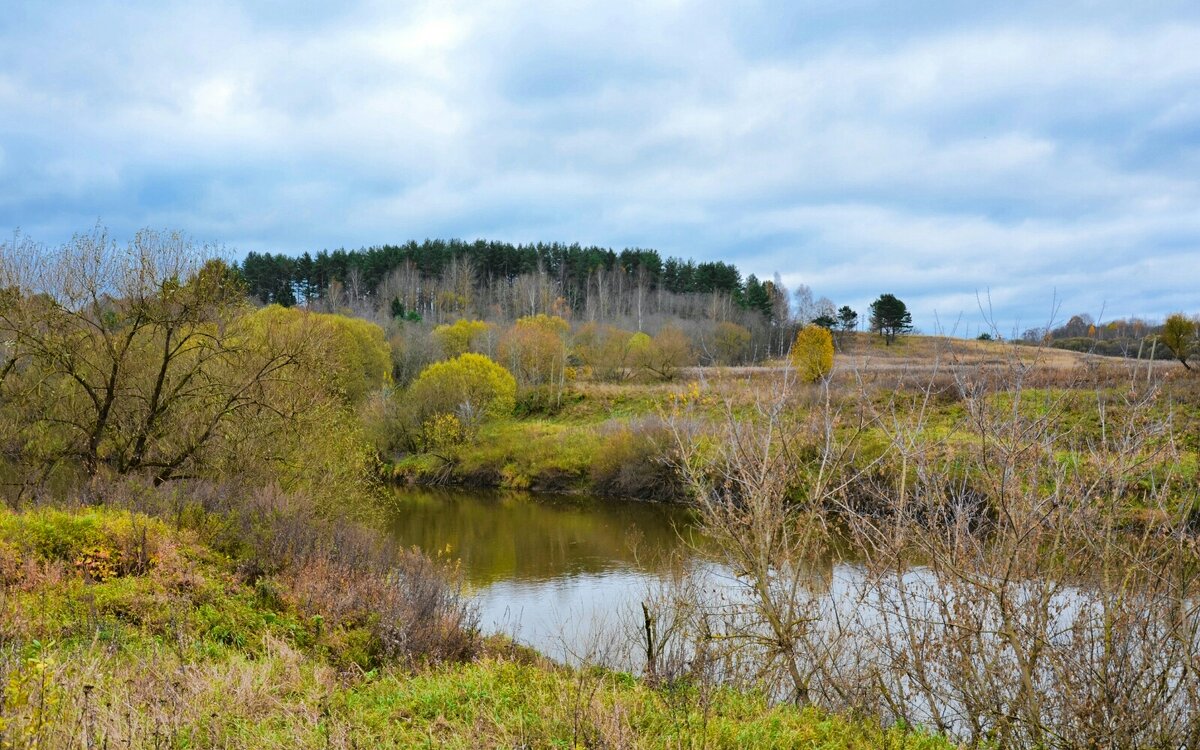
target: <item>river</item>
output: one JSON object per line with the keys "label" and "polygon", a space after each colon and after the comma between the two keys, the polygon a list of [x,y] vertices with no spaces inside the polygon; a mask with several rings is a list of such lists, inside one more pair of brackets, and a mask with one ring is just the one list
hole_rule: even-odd
{"label": "river", "polygon": [[394,538],[405,546],[417,546],[428,554],[461,561],[463,574],[480,609],[483,631],[504,633],[558,660],[575,661],[620,631],[620,618],[638,607],[648,587],[668,574],[669,566],[696,560],[693,548],[686,540],[692,532],[687,511],[676,506],[581,496],[559,496],[499,491],[402,488],[396,490],[397,509],[389,527]]}
{"label": "river", "polygon": [[[1012,558],[1000,557],[992,569],[984,558],[964,577],[940,577],[923,564],[870,571],[847,550],[797,571],[803,578],[800,588],[779,587],[777,593],[796,592],[794,615],[807,623],[795,641],[798,664],[810,669],[805,695],[823,705],[841,706],[846,695],[885,720],[938,726],[952,737],[975,742],[1022,710],[1029,726],[1046,726],[1065,733],[1078,731],[1073,710],[1087,719],[1098,701],[1137,712],[1130,737],[1194,736],[1198,688],[1193,663],[1200,652],[1200,613],[1193,600],[1180,601],[1169,576],[1146,577],[1144,583],[1071,573],[1070,584],[1042,577],[997,577]],[[712,614],[717,650],[730,632],[771,635],[754,612],[748,581],[706,560],[689,541],[696,535],[687,511],[677,507],[606,499],[476,491],[399,489],[392,531],[397,542],[458,561],[480,611],[483,631],[504,633],[562,663],[600,663],[637,672],[641,670],[640,606],[650,592],[685,565],[701,586],[683,589]],[[710,673],[721,679],[767,674],[763,687],[786,699],[795,685],[778,669],[773,677],[759,668],[780,663],[753,650],[754,638]],[[1037,666],[1023,673],[1019,668],[1027,643],[1039,644]],[[1108,674],[1110,682],[1079,679],[1089,674]],[[1158,746],[1142,739],[1129,746]]]}

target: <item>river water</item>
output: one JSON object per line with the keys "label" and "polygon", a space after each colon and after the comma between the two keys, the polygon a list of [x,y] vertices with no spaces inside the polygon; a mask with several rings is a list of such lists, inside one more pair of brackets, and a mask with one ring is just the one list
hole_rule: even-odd
{"label": "river water", "polygon": [[688,539],[692,533],[688,513],[676,506],[576,496],[551,496],[499,491],[404,488],[396,490],[397,510],[391,522],[391,534],[404,546],[417,546],[431,556],[439,555],[461,561],[463,573],[479,606],[484,632],[502,632],[558,660],[574,661],[620,630],[624,616],[638,608],[648,588],[668,574],[669,566],[697,561]]}
{"label": "river water", "polygon": [[[877,705],[884,719],[929,724],[938,716],[952,736],[978,739],[974,721],[982,710],[998,712],[988,721],[1009,721],[994,697],[1021,695],[1015,648],[1001,638],[999,601],[1020,610],[1013,626],[1042,646],[1040,668],[1031,676],[1036,694],[1048,697],[1037,718],[1048,726],[1072,726],[1049,698],[1062,693],[1063,675],[1120,669],[1121,691],[1154,696],[1160,707],[1145,714],[1173,732],[1194,719],[1194,701],[1192,660],[1200,650],[1200,615],[1190,602],[1178,610],[1171,589],[1155,590],[1142,600],[1137,589],[1104,592],[1095,580],[1058,586],[1044,579],[1015,580],[985,579],[983,586],[952,588],[921,564],[871,574],[848,553],[802,570],[811,623],[805,644],[825,660],[827,684],[838,688],[825,696],[840,696],[857,685],[855,675],[867,674],[903,702],[903,713]],[[390,526],[396,541],[459,562],[479,609],[484,632],[502,632],[554,659],[569,663],[600,663],[635,671],[640,670],[640,604],[684,565],[701,587],[685,589],[707,608],[741,618],[745,581],[696,552],[695,532],[687,511],[678,507],[604,499],[474,491],[397,489],[397,510]],[[1071,683],[1082,706],[1094,700],[1089,683]],[[1111,629],[1106,613],[1114,614],[1126,630]],[[788,685],[784,680],[773,687],[785,698]],[[926,686],[919,690],[913,676],[919,673]],[[1000,599],[988,593],[1003,588]],[[1187,612],[1185,623],[1174,612]]]}

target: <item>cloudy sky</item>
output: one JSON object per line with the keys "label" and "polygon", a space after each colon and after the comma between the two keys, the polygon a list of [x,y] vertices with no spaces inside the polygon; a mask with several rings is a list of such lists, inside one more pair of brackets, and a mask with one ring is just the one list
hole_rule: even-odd
{"label": "cloudy sky", "polygon": [[585,3],[483,2],[56,2],[5,0],[0,20],[0,232],[16,229],[51,244],[102,221],[122,237],[143,226],[177,229],[236,249],[296,252],[437,237],[562,241],[657,248],[666,255],[725,260],[860,308],[885,290],[910,301],[919,328],[974,331],[981,319],[977,297],[988,294],[1002,329],[1044,324],[1057,300],[1061,315],[1156,316],[1177,309],[1200,312],[1200,8],[1192,1],[984,3],[619,1]]}

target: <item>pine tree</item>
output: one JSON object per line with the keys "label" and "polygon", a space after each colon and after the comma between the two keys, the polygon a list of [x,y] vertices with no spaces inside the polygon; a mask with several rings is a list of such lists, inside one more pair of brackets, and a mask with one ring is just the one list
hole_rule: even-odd
{"label": "pine tree", "polygon": [[848,306],[843,305],[837,312],[838,326],[842,332],[848,332],[857,328],[858,322],[858,313]]}
{"label": "pine tree", "polygon": [[882,334],[888,347],[894,341],[899,334],[910,332],[913,328],[911,315],[904,302],[891,294],[883,294],[870,305],[870,320],[871,330]]}

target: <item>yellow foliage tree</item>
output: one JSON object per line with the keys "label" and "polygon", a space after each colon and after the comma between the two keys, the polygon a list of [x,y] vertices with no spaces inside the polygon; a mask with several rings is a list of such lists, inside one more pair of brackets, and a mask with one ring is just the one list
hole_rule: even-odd
{"label": "yellow foliage tree", "polygon": [[588,323],[581,328],[575,337],[573,350],[580,361],[591,370],[592,376],[599,380],[620,381],[630,377],[637,362],[638,355],[652,340],[644,333],[635,333],[609,325],[599,325],[595,323]]}
{"label": "yellow foliage tree", "polygon": [[635,364],[645,359],[649,351],[653,345],[653,340],[648,334],[639,331],[633,334],[630,338],[628,345],[630,354],[632,359]]}
{"label": "yellow foliage tree", "polygon": [[570,328],[568,322],[561,317],[539,314],[520,318],[505,334],[499,344],[500,359],[523,384],[559,383],[564,378],[567,352],[565,337]]}
{"label": "yellow foliage tree", "polygon": [[0,472],[18,482],[39,482],[51,473],[80,471],[90,476],[142,474],[162,483],[184,477],[252,476],[291,487],[346,488],[339,480],[360,481],[368,447],[351,407],[367,393],[390,382],[390,359],[382,330],[367,322],[274,307],[255,312],[246,301],[243,284],[225,263],[179,235],[142,231],[123,247],[101,228],[54,249],[20,239],[0,245],[0,339],[5,355],[0,365]]}
{"label": "yellow foliage tree", "polygon": [[646,346],[639,347],[635,354],[638,366],[662,380],[671,380],[675,378],[680,368],[695,364],[695,355],[692,343],[684,332],[676,327],[668,325],[663,327]]}
{"label": "yellow foliage tree", "polygon": [[482,353],[480,347],[492,329],[491,325],[483,321],[473,320],[462,318],[451,324],[445,324],[435,327],[432,334],[442,349],[444,356],[448,358],[452,358],[468,352]]}
{"label": "yellow foliage tree", "polygon": [[421,373],[408,391],[408,399],[422,425],[435,415],[444,414],[455,415],[464,427],[471,427],[486,419],[511,415],[515,405],[516,381],[510,372],[484,355],[468,353],[449,360],[432,364]]}
{"label": "yellow foliage tree", "polygon": [[259,341],[303,338],[309,366],[326,381],[330,389],[340,395],[350,404],[358,404],[370,393],[391,384],[391,352],[383,330],[380,326],[366,320],[335,314],[316,313],[298,309],[271,305],[254,312],[243,322],[250,339]]}
{"label": "yellow foliage tree", "polygon": [[834,348],[831,333],[827,328],[816,325],[808,325],[798,333],[789,355],[791,363],[796,369],[800,377],[807,382],[816,382],[830,373],[833,367]]}
{"label": "yellow foliage tree", "polygon": [[435,414],[423,422],[421,433],[421,446],[424,451],[437,453],[466,441],[468,436],[467,431],[459,418],[453,414]]}

